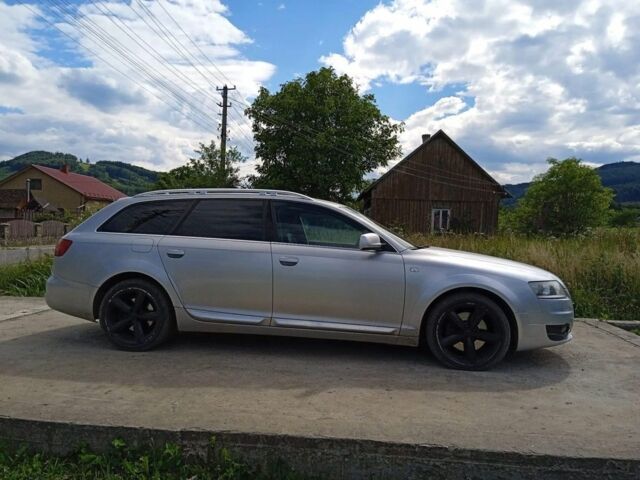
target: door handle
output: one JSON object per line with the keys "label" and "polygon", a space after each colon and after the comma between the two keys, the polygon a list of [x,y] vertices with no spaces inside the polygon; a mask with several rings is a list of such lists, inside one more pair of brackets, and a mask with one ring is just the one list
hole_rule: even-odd
{"label": "door handle", "polygon": [[179,258],[183,257],[185,252],[182,250],[169,250],[166,252],[168,257],[173,258]]}
{"label": "door handle", "polygon": [[299,261],[300,260],[296,257],[292,257],[287,256],[283,257],[280,257],[279,260],[280,264],[284,266],[295,266]]}

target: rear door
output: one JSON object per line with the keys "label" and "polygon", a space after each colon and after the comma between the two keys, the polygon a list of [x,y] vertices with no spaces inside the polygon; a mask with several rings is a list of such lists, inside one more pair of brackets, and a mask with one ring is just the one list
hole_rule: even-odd
{"label": "rear door", "polygon": [[160,241],[159,250],[165,268],[185,307],[191,316],[203,321],[257,325],[269,325],[272,309],[272,269],[270,244],[267,240],[265,224],[267,212],[267,202],[259,199],[222,199],[200,199],[171,235],[167,235]]}

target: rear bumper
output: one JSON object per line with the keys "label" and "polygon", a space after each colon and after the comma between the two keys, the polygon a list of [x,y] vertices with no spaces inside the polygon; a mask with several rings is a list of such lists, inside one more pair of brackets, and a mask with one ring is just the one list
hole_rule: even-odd
{"label": "rear bumper", "polygon": [[48,306],[53,309],[66,314],[82,318],[87,320],[94,321],[92,303],[96,289],[95,287],[77,282],[68,281],[52,275],[47,281],[45,299]]}
{"label": "rear bumper", "polygon": [[571,332],[574,320],[574,314],[573,305],[570,299],[567,298],[563,299],[539,299],[539,311],[531,314],[522,315],[520,319],[519,332],[519,337],[517,351],[560,345],[569,342],[572,338]]}

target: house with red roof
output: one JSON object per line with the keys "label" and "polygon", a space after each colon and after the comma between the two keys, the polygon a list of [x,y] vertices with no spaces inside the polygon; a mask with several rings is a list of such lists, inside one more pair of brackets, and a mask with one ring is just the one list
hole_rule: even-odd
{"label": "house with red roof", "polygon": [[17,216],[19,211],[25,208],[37,210],[65,212],[73,213],[82,211],[86,209],[97,209],[127,195],[93,177],[76,173],[69,171],[68,165],[63,165],[60,169],[36,165],[31,165],[0,181],[0,203],[4,208],[5,213],[11,209],[14,199],[16,204],[14,208]]}

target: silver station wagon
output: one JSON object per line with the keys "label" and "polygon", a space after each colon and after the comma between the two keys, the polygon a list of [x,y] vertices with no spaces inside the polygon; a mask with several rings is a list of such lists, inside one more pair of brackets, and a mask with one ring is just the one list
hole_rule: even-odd
{"label": "silver station wagon", "polygon": [[224,332],[312,337],[426,346],[447,367],[474,370],[488,369],[503,359],[508,352],[558,345],[570,340],[574,306],[562,281],[549,272],[528,265],[492,257],[433,247],[416,247],[348,207],[290,192],[267,190],[198,189],[155,191],[115,201],[63,237],[56,247],[53,272],[47,283],[46,301],[52,309],[93,321],[98,321],[110,341],[120,349],[139,351],[155,348],[178,332]]}

